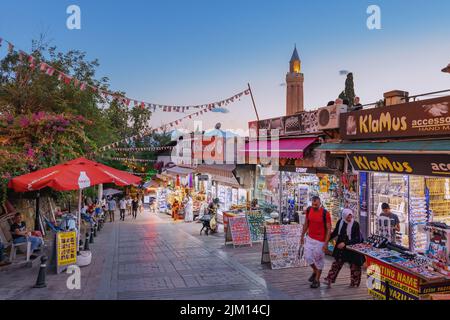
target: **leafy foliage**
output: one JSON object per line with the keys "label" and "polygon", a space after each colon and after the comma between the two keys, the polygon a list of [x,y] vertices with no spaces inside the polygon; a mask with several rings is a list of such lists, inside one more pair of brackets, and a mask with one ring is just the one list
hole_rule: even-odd
{"label": "leafy foliage", "polygon": [[[136,134],[142,130],[148,128],[151,113],[148,109],[139,107],[129,108],[117,102],[117,100],[109,101],[93,90],[81,90],[72,83],[66,84],[58,80],[57,75],[49,76],[39,70],[39,61],[43,61],[55,68],[81,81],[104,90],[110,91],[108,78],[104,77],[97,80],[95,75],[100,63],[96,59],[89,61],[85,52],[73,50],[64,53],[49,45],[42,38],[32,42],[32,55],[36,61],[36,66],[16,52],[8,53],[0,62],[0,193],[4,200],[7,181],[12,177],[34,170],[51,166],[95,151],[100,147]],[[128,165],[116,162],[104,161],[100,158],[98,160],[123,170],[129,169]],[[149,137],[137,142],[133,146],[143,146],[156,140]],[[138,156],[142,158],[152,158],[156,155],[147,153]],[[114,92],[118,96],[124,96],[124,92]],[[120,157],[116,152],[110,155]]]}

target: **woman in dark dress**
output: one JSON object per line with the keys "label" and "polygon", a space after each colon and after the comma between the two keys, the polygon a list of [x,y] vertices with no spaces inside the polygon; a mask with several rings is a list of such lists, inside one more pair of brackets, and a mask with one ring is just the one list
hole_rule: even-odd
{"label": "woman in dark dress", "polygon": [[359,223],[354,220],[352,209],[344,209],[342,213],[342,217],[338,222],[330,237],[331,240],[337,237],[335,248],[333,252],[333,256],[335,259],[325,280],[330,287],[332,282],[334,283],[341,269],[346,262],[350,264],[351,276],[351,280],[350,287],[359,287],[361,280],[361,266],[364,264],[365,260],[364,256],[352,251],[346,249],[346,246],[361,243],[363,240],[360,231]]}

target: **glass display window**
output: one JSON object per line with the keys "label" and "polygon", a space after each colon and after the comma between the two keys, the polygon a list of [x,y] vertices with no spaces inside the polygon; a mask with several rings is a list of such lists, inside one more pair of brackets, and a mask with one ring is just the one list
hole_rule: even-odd
{"label": "glass display window", "polygon": [[430,215],[432,216],[432,220],[436,222],[442,222],[446,223],[450,225],[450,179],[448,178],[428,177],[430,178],[426,178],[426,185],[428,190],[429,204]]}
{"label": "glass display window", "polygon": [[245,189],[239,188],[238,191],[238,203],[241,204],[246,204],[247,202],[247,190]]}
{"label": "glass display window", "polygon": [[279,211],[280,200],[279,196],[280,180],[280,173],[269,170],[264,170],[267,169],[258,165],[256,175],[256,186],[255,191],[254,198],[257,199],[260,206],[271,205],[276,206],[278,211]]}
{"label": "glass display window", "polygon": [[378,173],[373,173],[372,176],[371,200],[372,207],[370,221],[370,230],[371,234],[376,234],[377,230],[377,221],[382,212],[382,204],[385,203],[389,204],[392,213],[396,214],[398,216],[400,223],[400,232],[397,232],[396,237],[396,242],[402,246],[409,247],[409,232],[408,201],[409,197],[408,193],[409,187],[409,177],[405,175]]}
{"label": "glass display window", "polygon": [[426,250],[427,240],[427,234],[424,228],[429,219],[429,213],[428,206],[426,180],[424,177],[416,176],[409,176],[409,208],[410,230],[411,249],[415,252],[423,252]]}
{"label": "glass display window", "polygon": [[339,218],[343,199],[340,192],[340,182],[338,177],[333,175],[323,174],[318,175],[306,173],[288,172],[282,172],[282,199],[281,204],[283,217],[292,221],[296,221],[296,215],[299,215],[311,205],[311,200],[313,196],[319,196],[322,202],[323,207],[327,209],[331,214],[333,228]]}

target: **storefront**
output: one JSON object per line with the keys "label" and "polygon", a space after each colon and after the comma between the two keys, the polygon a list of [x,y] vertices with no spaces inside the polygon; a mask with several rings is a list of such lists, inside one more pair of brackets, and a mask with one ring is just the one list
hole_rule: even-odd
{"label": "storefront", "polygon": [[265,165],[257,165],[255,175],[255,188],[254,197],[258,202],[259,206],[264,207],[269,207],[273,208],[278,212],[280,212],[280,188],[281,184],[280,171],[274,171],[271,165],[263,166]]}
{"label": "storefront", "polygon": [[[450,96],[346,113],[340,116],[340,135],[343,142],[323,145],[319,148],[337,158],[346,159],[349,171],[357,172],[359,176],[359,208],[362,221],[361,225],[368,234],[367,241],[348,248],[366,255],[368,268],[369,293],[378,298],[402,300],[427,298],[428,294],[437,292],[444,293],[450,291],[449,273],[450,257],[449,236],[450,230],[450,187],[450,115],[449,117]],[[389,204],[391,211],[398,216],[400,223],[400,233],[391,228],[392,219],[380,217],[383,202]]]}
{"label": "storefront", "polygon": [[[397,243],[416,252],[423,252],[426,248],[426,235],[423,229],[428,222],[450,222],[450,140],[447,140],[450,135],[450,117],[446,116],[450,102],[450,97],[439,98],[347,113],[341,116],[340,135],[346,142],[331,144],[324,144],[318,148],[335,156],[345,158],[354,171],[359,173],[360,188],[360,214],[366,221],[368,234],[376,234],[379,227],[378,223],[383,203],[388,203],[392,212],[398,216],[400,221],[400,232],[396,232],[395,239]],[[434,107],[443,112],[432,112]]]}
{"label": "storefront", "polygon": [[[342,173],[338,170],[328,168],[325,157],[325,152],[315,150],[317,137],[289,138],[285,137],[277,142],[269,141],[249,142],[246,146],[248,160],[258,158],[258,164],[256,172],[256,183],[255,196],[262,206],[273,206],[280,214],[281,221],[284,223],[299,222],[299,217],[311,203],[311,197],[320,196],[323,205],[332,215],[333,226],[340,217],[341,209],[346,205],[357,206],[357,178],[347,179],[342,179]],[[271,165],[263,165],[271,160],[277,162],[278,167]],[[345,184],[348,188],[344,188],[344,180],[352,182]],[[347,195],[348,201],[345,201],[344,195]],[[280,157],[272,159],[273,155]],[[350,191],[345,194],[344,190]]]}
{"label": "storefront", "polygon": [[223,223],[223,212],[225,211],[241,209],[246,209],[249,201],[251,192],[248,185],[241,184],[235,174],[236,170],[238,169],[236,165],[201,165],[196,168],[196,171],[203,181],[199,181],[198,187],[203,189],[207,199],[210,201],[215,198],[219,198],[218,222]]}
{"label": "storefront", "polygon": [[177,166],[172,167],[168,168],[160,175],[157,175],[158,178],[164,181],[164,186],[159,187],[156,193],[157,207],[159,212],[166,213],[170,215],[172,206],[175,200],[182,204],[188,191],[192,196],[194,192],[194,170],[190,168]]}

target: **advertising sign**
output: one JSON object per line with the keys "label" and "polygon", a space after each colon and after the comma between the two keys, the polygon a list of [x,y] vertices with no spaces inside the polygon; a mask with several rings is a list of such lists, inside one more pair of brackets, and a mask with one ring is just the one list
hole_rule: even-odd
{"label": "advertising sign", "polygon": [[340,134],[342,139],[347,140],[354,140],[378,138],[407,137],[427,136],[450,135],[450,96],[443,97],[383,107],[344,113],[340,117]]}
{"label": "advertising sign", "polygon": [[243,245],[251,245],[252,243],[249,225],[247,219],[247,217],[243,216],[239,216],[235,217],[229,217],[227,231],[230,230],[231,236],[232,241],[234,246]]}
{"label": "advertising sign", "polygon": [[375,281],[371,281],[368,287],[369,294],[378,299],[387,300],[415,300],[419,299],[420,287],[420,279],[413,275],[409,274],[373,258],[367,256],[368,275]]}
{"label": "advertising sign", "polygon": [[433,155],[411,154],[353,154],[348,156],[355,171],[365,171],[380,172],[402,174],[406,174],[426,176],[450,176],[450,155]]}
{"label": "advertising sign", "polygon": [[[270,261],[272,269],[278,269],[294,267],[298,267],[300,264],[299,254],[301,233],[302,229],[302,225],[270,225],[265,227],[265,232],[262,256],[262,263],[268,262]],[[267,255],[268,259],[265,258]]]}
{"label": "advertising sign", "polygon": [[62,267],[66,267],[73,264],[77,263],[77,239],[75,231],[71,231],[67,232],[58,232],[56,235],[57,262],[57,268],[59,271]]}
{"label": "advertising sign", "polygon": [[263,213],[260,211],[249,211],[247,215],[249,224],[250,226],[251,238],[253,242],[263,241],[264,231],[264,223],[265,221]]}

